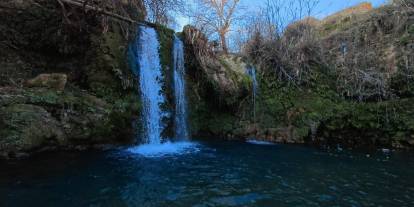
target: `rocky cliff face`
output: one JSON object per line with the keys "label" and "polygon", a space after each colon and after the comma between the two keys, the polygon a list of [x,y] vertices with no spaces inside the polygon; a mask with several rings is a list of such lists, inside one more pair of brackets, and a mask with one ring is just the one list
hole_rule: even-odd
{"label": "rocky cliff face", "polygon": [[[364,4],[359,7],[351,8],[320,21],[310,18],[294,23],[288,27],[280,41],[290,40],[299,43],[290,49],[295,58],[281,63],[288,73],[295,77],[296,81],[284,80],[273,73],[274,68],[264,68],[261,80],[261,92],[259,100],[259,107],[257,129],[254,135],[261,139],[279,142],[294,143],[306,143],[335,146],[339,144],[352,148],[360,147],[413,148],[414,139],[413,122],[412,85],[411,73],[413,65],[412,28],[414,11],[397,6],[389,5],[375,9]],[[299,60],[301,64],[297,64],[294,60]],[[277,54],[273,54],[277,60]]]}
{"label": "rocky cliff face", "polygon": [[[59,4],[59,1],[37,0],[18,1],[7,0],[0,2],[0,134],[0,154],[7,157],[53,148],[81,148],[99,144],[110,144],[126,142],[133,133],[132,121],[135,114],[139,114],[139,103],[134,85],[135,81],[130,72],[126,55],[129,38],[134,36],[136,26],[128,22],[114,19],[92,9],[87,9],[67,3]],[[122,3],[121,5],[111,5],[108,11],[112,13],[133,11],[129,17],[135,21],[141,21],[145,13],[143,9],[139,10],[131,5]],[[92,2],[96,6],[106,1]]]}
{"label": "rocky cliff face", "polygon": [[251,94],[251,89],[252,81],[246,73],[246,63],[239,57],[232,55],[221,55],[214,52],[206,37],[198,30],[192,27],[185,27],[182,35],[185,43],[186,62],[188,88],[189,98],[191,128],[195,137],[213,136],[217,137],[230,138],[238,137],[233,132],[240,127],[240,121],[246,118],[246,114],[240,113],[240,108],[247,107],[248,101]]}
{"label": "rocky cliff face", "polygon": [[[243,96],[243,92],[245,85],[242,84],[245,77],[246,64],[241,61],[236,56],[216,54],[213,49],[208,40],[200,31],[190,26],[185,26],[183,33],[184,39],[186,46],[186,51],[189,69],[194,78],[196,72],[200,73],[205,76],[212,84],[221,99],[226,101],[226,97],[232,96],[237,99],[241,97],[234,97],[237,96]],[[226,104],[231,104],[228,100]]]}
{"label": "rocky cliff face", "polygon": [[[274,57],[273,62],[264,62],[258,73],[260,86],[256,109],[257,119],[253,120],[251,96],[251,80],[238,69],[245,68],[246,59],[242,58],[221,56],[213,51],[204,35],[192,27],[186,27],[183,34],[186,44],[188,77],[190,84],[191,122],[195,137],[208,136],[236,139],[256,138],[261,140],[284,143],[301,143],[316,144],[320,146],[335,146],[340,145],[351,148],[413,148],[414,133],[413,126],[412,82],[410,73],[413,63],[412,39],[413,12],[409,10],[390,5],[375,9],[369,4],[362,4],[333,15],[323,20],[308,18],[289,25],[279,42],[269,42],[262,46],[272,52],[272,47],[283,47],[280,42],[294,42],[292,48],[287,48],[288,57],[278,57],[277,53],[266,55]],[[282,68],[291,76],[285,79],[275,74],[278,68]]]}
{"label": "rocky cliff face", "polygon": [[[223,55],[215,53],[205,36],[195,28],[187,26],[181,35],[185,45],[188,93],[191,129],[194,137],[214,137],[234,139],[245,139],[251,137],[269,141],[287,143],[314,143],[325,145],[367,146],[405,148],[412,148],[414,144],[414,114],[411,71],[413,63],[413,14],[411,10],[399,10],[392,6],[375,9],[364,5],[334,15],[322,21],[310,18],[294,23],[287,28],[282,40],[299,43],[286,61],[281,61],[278,66],[288,68],[293,76],[300,74],[301,67],[306,66],[306,77],[295,83],[281,80],[273,72],[275,68],[260,68],[258,75],[260,89],[256,107],[257,119],[253,120],[252,79],[246,74],[247,58],[234,55]],[[60,4],[56,1],[38,0],[17,1],[5,0],[0,5],[0,157],[17,157],[40,151],[52,149],[76,149],[132,142],[134,130],[132,124],[139,114],[140,104],[134,79],[128,66],[127,51],[129,39],[135,36],[136,26],[129,21],[142,21],[145,13],[141,3],[130,5],[121,0],[120,5],[108,5],[109,13],[127,15],[127,19],[111,18],[95,10],[66,3]],[[160,55],[164,78],[163,91],[167,97],[163,110],[171,112],[174,108],[171,78],[173,65],[171,54],[174,35],[173,31],[159,25],[152,25],[157,29],[160,43]],[[165,137],[171,136],[173,123],[170,116],[166,122]],[[311,41],[303,41],[304,30],[312,32],[314,45],[306,45]],[[115,1],[90,1],[95,6]],[[310,49],[317,49],[317,53]]]}

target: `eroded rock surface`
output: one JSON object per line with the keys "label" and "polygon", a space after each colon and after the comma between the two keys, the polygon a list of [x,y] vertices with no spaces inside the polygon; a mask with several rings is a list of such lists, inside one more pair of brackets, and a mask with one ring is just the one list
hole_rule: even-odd
{"label": "eroded rock surface", "polygon": [[117,137],[117,135],[112,133],[119,124],[114,121],[112,116],[120,113],[113,109],[113,106],[105,101],[87,93],[76,89],[67,90],[63,92],[45,88],[27,89],[20,89],[4,87],[0,89],[0,151],[4,156],[11,157],[20,153],[28,153],[56,148],[68,149],[83,146],[87,147],[102,144],[113,144],[126,143],[129,139],[125,137]]}
{"label": "eroded rock surface", "polygon": [[[134,129],[132,123],[139,113],[140,103],[135,86],[135,81],[128,66],[127,51],[129,40],[135,35],[136,25],[121,21],[115,21],[91,9],[85,10],[81,7],[65,3],[61,5],[58,1],[42,0],[27,0],[21,1],[5,0],[0,2],[0,146],[0,154],[6,157],[13,157],[49,149],[57,149],[86,148],[103,144],[115,144],[128,142],[133,139]],[[104,7],[111,12],[121,14],[138,21],[142,21],[145,14],[143,7],[137,10],[134,6],[143,6],[139,0],[134,0],[134,5],[124,1],[119,6]],[[90,1],[89,3],[99,6],[102,1]]]}

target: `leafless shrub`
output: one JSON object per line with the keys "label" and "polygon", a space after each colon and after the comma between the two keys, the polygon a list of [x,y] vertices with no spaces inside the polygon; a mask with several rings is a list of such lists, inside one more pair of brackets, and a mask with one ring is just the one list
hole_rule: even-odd
{"label": "leafless shrub", "polygon": [[172,26],[176,24],[174,16],[179,13],[185,13],[186,9],[187,2],[184,0],[143,0],[147,10],[148,10],[148,18],[147,18],[150,22],[157,23],[165,25]]}
{"label": "leafless shrub", "polygon": [[136,23],[142,19],[146,14],[144,5],[142,0],[57,0],[61,7],[63,12],[64,20],[67,24],[77,27],[81,29],[85,27],[85,22],[88,17],[95,16],[100,22],[103,32],[107,31],[109,27],[109,19],[117,20],[119,23],[126,37],[129,35],[129,30],[131,23]]}
{"label": "leafless shrub", "polygon": [[[381,100],[395,97],[390,80],[397,71],[398,58],[402,56],[400,51],[411,51],[408,30],[412,13],[408,6],[400,7],[387,6],[376,10],[372,14],[364,11],[370,9],[368,4],[362,4],[344,11],[349,12],[356,18],[348,18],[347,27],[343,29],[340,21],[322,21],[309,17],[311,15],[297,15],[302,17],[300,20],[285,26],[272,16],[279,13],[270,11],[280,11],[280,4],[276,4],[276,8],[262,10],[263,18],[257,18],[247,24],[249,36],[243,46],[243,52],[266,73],[271,73],[281,80],[298,85],[305,84],[312,79],[313,69],[324,68],[330,77],[336,77],[336,91],[346,97],[360,101]],[[348,15],[343,16],[343,12],[333,18],[331,15],[330,20],[337,18],[346,19]],[[395,41],[406,42],[404,47],[396,46]],[[335,28],[329,32],[322,30],[327,26]],[[361,8],[364,12],[358,13],[357,9]],[[406,57],[411,52],[404,52]]]}
{"label": "leafless shrub", "polygon": [[[250,36],[249,40],[245,45],[243,50],[245,54],[264,70],[271,72],[276,75],[279,79],[286,80],[295,84],[299,84],[303,81],[310,69],[313,62],[318,61],[319,48],[317,42],[317,37],[313,31],[317,20],[309,17],[295,23],[291,24],[286,27],[285,22],[286,19],[293,21],[310,15],[317,4],[315,1],[297,0],[287,2],[283,2],[278,0],[268,0],[266,7],[262,12],[262,17],[254,20],[248,25]],[[286,13],[291,14],[286,18]]]}
{"label": "leafless shrub", "polygon": [[393,4],[405,7],[411,10],[414,10],[414,1],[412,0],[391,0],[391,4],[392,2]]}

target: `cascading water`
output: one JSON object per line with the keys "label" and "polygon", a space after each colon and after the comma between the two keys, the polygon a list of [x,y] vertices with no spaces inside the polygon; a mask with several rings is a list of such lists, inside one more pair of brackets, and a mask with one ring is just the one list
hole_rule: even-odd
{"label": "cascading water", "polygon": [[[246,70],[246,73],[251,77],[252,81],[252,97],[253,109],[252,107],[253,113],[253,120],[255,128],[257,129],[256,116],[256,101],[258,90],[258,84],[257,80],[256,71],[255,67],[251,66],[248,66]],[[259,141],[254,137],[247,139],[247,142],[251,144],[262,145],[271,145],[271,143],[263,141]]]}
{"label": "cascading water", "polygon": [[142,138],[146,144],[161,144],[161,134],[163,130],[162,118],[165,116],[160,107],[165,101],[162,92],[162,87],[161,83],[163,76],[162,76],[159,53],[159,49],[160,45],[157,36],[157,34],[154,28],[141,26],[139,29],[139,36],[136,43],[136,47],[135,58],[137,67],[133,67],[135,73],[139,78],[139,85],[141,94],[142,106],[142,123],[143,129]]}
{"label": "cascading water", "polygon": [[173,52],[174,64],[174,80],[175,102],[175,140],[189,140],[189,134],[187,122],[187,109],[186,90],[185,77],[184,54],[184,49],[183,42],[178,38],[174,36],[174,48]]}
{"label": "cascading water", "polygon": [[[139,154],[148,157],[160,157],[175,154],[185,154],[189,152],[198,152],[198,145],[194,143],[184,142],[173,143],[168,141],[162,143],[162,133],[164,129],[163,119],[167,115],[161,110],[161,106],[165,101],[164,94],[162,94],[162,84],[163,80],[162,69],[160,62],[159,50],[160,46],[157,33],[153,27],[140,27],[136,44],[131,47],[130,54],[132,58],[131,66],[135,74],[139,79],[139,83],[142,102],[142,114],[143,138],[145,144],[128,149],[127,151],[134,154]],[[175,109],[175,138],[180,141],[186,141],[189,137],[187,122],[187,106],[185,92],[185,83],[184,52],[183,43],[178,38],[174,38],[174,49],[173,53],[174,59],[174,79],[176,108]]]}
{"label": "cascading water", "polygon": [[252,78],[252,93],[253,111],[253,119],[255,123],[256,121],[256,100],[258,89],[258,84],[256,76],[256,69],[252,66],[250,66],[247,70],[248,75]]}

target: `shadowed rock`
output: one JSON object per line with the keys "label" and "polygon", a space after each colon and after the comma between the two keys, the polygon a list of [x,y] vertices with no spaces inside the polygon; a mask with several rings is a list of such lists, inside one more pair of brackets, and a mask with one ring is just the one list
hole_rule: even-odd
{"label": "shadowed rock", "polygon": [[29,87],[46,87],[51,89],[55,89],[59,91],[63,91],[65,88],[67,81],[67,75],[54,73],[55,74],[41,74],[36,77],[32,79],[27,81],[26,85]]}

